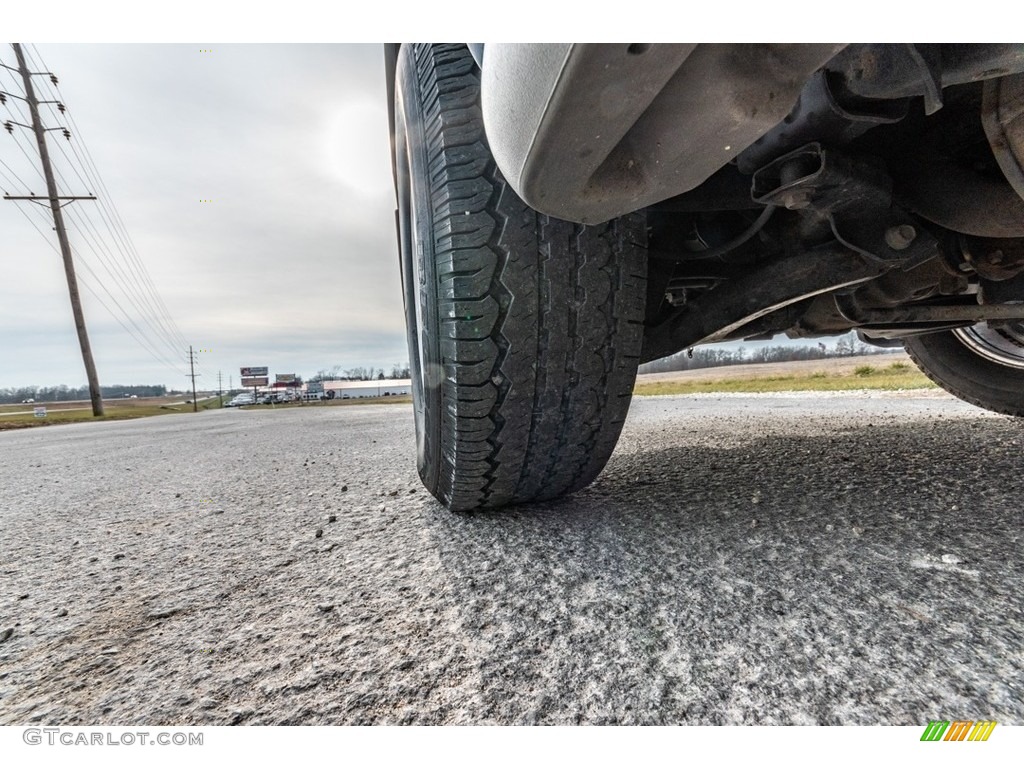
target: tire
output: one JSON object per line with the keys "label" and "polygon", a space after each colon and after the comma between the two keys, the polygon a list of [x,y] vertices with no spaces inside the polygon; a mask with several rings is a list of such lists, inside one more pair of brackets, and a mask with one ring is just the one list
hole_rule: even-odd
{"label": "tire", "polygon": [[526,206],[501,177],[487,145],[479,107],[480,87],[477,66],[464,45],[416,45],[401,47],[396,72],[395,137],[399,235],[416,428],[418,473],[429,491],[454,512],[552,499],[587,486],[600,472],[612,453],[628,409],[641,348],[645,301],[646,221],[637,213],[601,225],[584,226],[550,218]]}
{"label": "tire", "polygon": [[921,370],[938,385],[959,398],[985,409],[1012,416],[1024,417],[1024,323],[1018,322],[997,330],[982,322],[970,328],[911,337],[904,342],[905,349]]}

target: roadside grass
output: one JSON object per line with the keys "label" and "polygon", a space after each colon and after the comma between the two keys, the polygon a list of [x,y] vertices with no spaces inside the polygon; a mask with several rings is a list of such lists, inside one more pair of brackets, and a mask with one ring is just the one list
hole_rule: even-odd
{"label": "roadside grass", "polygon": [[[12,413],[13,410],[31,410],[35,405],[0,406],[0,430],[36,427],[57,424],[122,420],[176,413],[192,412],[192,404],[164,405],[143,405],[104,401],[105,414],[101,417],[93,417],[90,406],[73,405],[67,406],[47,404],[47,416],[35,418],[34,413]],[[199,410],[219,409],[217,398],[212,399],[200,401],[198,405]]]}
{"label": "roadside grass", "polygon": [[[866,365],[857,367],[852,373],[831,374],[820,371],[796,375],[785,375],[693,381],[642,382],[635,385],[634,394],[639,396],[710,393],[753,393],[795,391],[817,391],[933,389],[937,386],[916,369],[902,362],[896,362],[882,368]],[[31,404],[0,405],[0,430],[79,422],[120,420],[192,411],[192,404],[164,405],[144,405],[107,402],[105,416],[94,419],[88,406],[64,408],[47,404],[47,417],[37,419],[33,413],[11,413],[33,409]],[[352,406],[380,404],[412,404],[411,395],[337,399],[315,402],[289,403],[270,405],[242,406],[242,410],[279,408]],[[200,411],[220,408],[216,397],[199,402]]]}
{"label": "roadside grass", "polygon": [[636,386],[633,393],[640,396],[678,394],[716,393],[722,392],[751,393],[794,391],[811,391],[882,390],[931,389],[937,386],[916,369],[897,361],[884,368],[877,368],[867,365],[858,367],[851,373],[829,374],[822,372],[794,375],[787,375],[695,381],[640,382]]}

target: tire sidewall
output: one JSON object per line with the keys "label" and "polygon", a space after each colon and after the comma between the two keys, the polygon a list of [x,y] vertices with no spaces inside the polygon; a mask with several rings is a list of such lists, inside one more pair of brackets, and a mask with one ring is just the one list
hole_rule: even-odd
{"label": "tire sidewall", "polygon": [[440,447],[442,369],[440,363],[436,263],[434,255],[433,222],[429,189],[423,188],[428,175],[422,96],[413,63],[411,46],[403,46],[399,53],[395,94],[395,140],[400,260],[416,429],[418,471],[423,482],[432,493],[437,491]]}
{"label": "tire sidewall", "polygon": [[983,408],[1012,416],[1024,416],[1024,370],[1017,369],[988,360],[971,349],[949,330],[910,338],[905,343],[906,350],[924,372],[934,381],[955,396]]}

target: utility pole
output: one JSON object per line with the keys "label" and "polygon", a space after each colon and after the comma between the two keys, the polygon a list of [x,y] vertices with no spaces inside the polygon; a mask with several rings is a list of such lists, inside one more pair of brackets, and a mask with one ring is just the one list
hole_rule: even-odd
{"label": "utility pole", "polygon": [[[59,197],[46,142],[45,131],[42,126],[31,75],[49,73],[29,73],[21,47],[15,43],[13,47],[24,84],[25,94],[32,120],[32,128],[35,134],[47,188],[47,195],[52,213],[63,260],[75,324],[87,377],[93,414],[96,418],[105,414],[98,378],[87,332],[70,248],[63,219],[61,200],[96,199],[91,196],[85,198]],[[34,199],[35,195],[20,198],[10,197],[6,199]],[[65,136],[70,136],[65,129]]]}
{"label": "utility pole", "polygon": [[218,370],[218,395],[219,407],[223,407],[222,396],[222,372]]}
{"label": "utility pole", "polygon": [[192,401],[193,407],[193,411],[197,413],[197,399],[195,381],[196,375],[194,371],[194,366],[195,358],[192,346],[190,345],[189,349],[190,375],[192,382],[192,387],[193,397]]}

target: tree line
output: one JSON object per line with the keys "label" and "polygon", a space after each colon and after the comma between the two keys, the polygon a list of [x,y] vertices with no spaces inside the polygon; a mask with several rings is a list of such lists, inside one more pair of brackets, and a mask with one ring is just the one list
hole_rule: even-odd
{"label": "tree line", "polygon": [[366,381],[390,379],[405,379],[410,378],[410,369],[408,363],[402,364],[395,363],[387,374],[384,368],[366,367],[356,367],[344,369],[339,365],[333,366],[329,369],[320,369],[315,376],[307,380],[313,382],[334,380],[355,381]]}
{"label": "tree line", "polygon": [[660,373],[732,365],[797,361],[879,354],[886,354],[892,350],[877,347],[860,342],[855,337],[843,336],[832,346],[821,343],[814,345],[781,345],[765,346],[751,350],[741,347],[733,350],[712,348],[697,348],[682,351],[671,356],[640,365],[639,373]]}
{"label": "tree line", "polygon": [[[0,388],[0,404],[19,403],[29,399],[39,402],[90,400],[88,386],[72,387],[64,385],[42,387],[34,386],[11,388]],[[100,387],[101,396],[106,399],[121,398],[125,395],[134,395],[141,397],[163,396],[168,393],[165,385],[110,385]]]}

